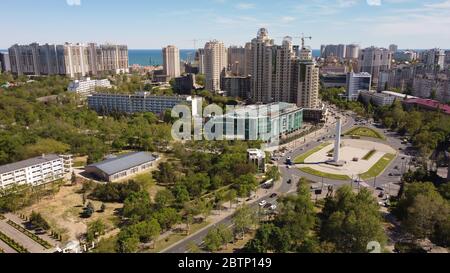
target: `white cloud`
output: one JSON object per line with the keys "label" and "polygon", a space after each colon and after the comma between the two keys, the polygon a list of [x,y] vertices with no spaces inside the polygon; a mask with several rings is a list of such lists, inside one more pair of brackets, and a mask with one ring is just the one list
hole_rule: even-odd
{"label": "white cloud", "polygon": [[382,2],[381,4],[381,0],[367,0],[367,4],[370,6],[381,6]]}
{"label": "white cloud", "polygon": [[238,3],[236,6],[236,8],[242,10],[246,10],[255,8],[255,4],[251,3],[247,3],[241,2],[243,3]]}
{"label": "white cloud", "polygon": [[70,6],[80,6],[81,4],[81,0],[66,0],[66,3]]}
{"label": "white cloud", "polygon": [[296,20],[296,18],[291,16],[283,16],[282,18],[281,16],[281,21],[284,23],[288,23],[292,22]]}

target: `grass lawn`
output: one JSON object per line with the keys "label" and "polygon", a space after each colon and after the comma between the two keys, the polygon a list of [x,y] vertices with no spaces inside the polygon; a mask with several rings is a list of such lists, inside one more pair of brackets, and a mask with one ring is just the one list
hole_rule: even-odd
{"label": "grass lawn", "polygon": [[364,127],[356,127],[349,130],[349,131],[344,134],[348,136],[353,136],[368,137],[380,139],[385,140],[385,136],[380,133],[377,131],[370,128]]}
{"label": "grass lawn", "polygon": [[320,177],[321,177],[338,180],[350,180],[350,177],[346,175],[342,175],[336,174],[326,173],[313,169],[309,167],[304,167],[302,168],[298,168],[302,171],[306,173]]}
{"label": "grass lawn", "polygon": [[363,158],[363,160],[369,160],[376,152],[376,150],[372,150],[368,152]]}
{"label": "grass lawn", "polygon": [[[181,234],[182,233],[173,233],[167,237],[156,241],[156,245],[154,249],[150,249],[144,252],[154,253],[157,253],[174,244],[186,238],[187,237],[185,233]],[[208,221],[204,221],[204,222],[196,224],[191,225],[190,230],[190,235],[207,226],[209,223]]]}
{"label": "grass lawn", "polygon": [[297,164],[303,164],[305,160],[313,154],[321,150],[330,144],[328,141],[327,143],[323,143],[316,147],[301,155],[296,158],[295,157],[294,163]]}
{"label": "grass lawn", "polygon": [[395,157],[397,155],[391,154],[385,154],[370,170],[365,173],[361,174],[360,176],[363,180],[375,177],[381,174],[387,167],[390,163]]}

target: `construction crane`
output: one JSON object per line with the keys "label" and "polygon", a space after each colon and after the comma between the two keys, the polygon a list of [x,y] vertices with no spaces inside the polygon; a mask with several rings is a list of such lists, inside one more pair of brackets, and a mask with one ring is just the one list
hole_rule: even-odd
{"label": "construction crane", "polygon": [[305,37],[303,33],[302,32],[302,36],[289,36],[279,37],[275,37],[278,38],[283,39],[287,37],[299,39],[301,39],[302,43],[302,48],[304,48],[305,44],[305,39],[309,39],[312,40],[312,37],[311,36]]}

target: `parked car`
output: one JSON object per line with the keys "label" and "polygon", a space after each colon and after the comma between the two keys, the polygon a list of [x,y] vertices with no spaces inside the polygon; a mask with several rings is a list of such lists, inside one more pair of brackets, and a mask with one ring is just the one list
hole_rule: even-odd
{"label": "parked car", "polygon": [[276,193],[274,193],[270,195],[270,198],[274,198],[278,196],[278,194]]}
{"label": "parked car", "polygon": [[272,210],[272,211],[277,209],[277,206],[276,205],[272,205],[272,207],[271,205],[269,209]]}
{"label": "parked car", "polygon": [[267,203],[268,202],[264,200],[260,202],[259,205],[260,207],[264,207]]}
{"label": "parked car", "polygon": [[292,184],[292,180],[290,178],[287,182],[287,184]]}
{"label": "parked car", "polygon": [[44,229],[40,228],[39,228],[35,230],[35,234],[40,235],[46,234],[46,231]]}
{"label": "parked car", "polygon": [[270,203],[266,203],[268,204],[264,205],[264,208],[267,209],[271,207],[273,205]]}

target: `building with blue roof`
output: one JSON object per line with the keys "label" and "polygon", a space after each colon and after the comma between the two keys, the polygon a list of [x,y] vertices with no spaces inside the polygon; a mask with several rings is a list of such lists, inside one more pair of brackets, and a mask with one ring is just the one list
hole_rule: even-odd
{"label": "building with blue roof", "polygon": [[86,173],[87,173],[102,181],[113,182],[135,175],[148,169],[152,167],[154,163],[158,160],[158,157],[148,152],[135,152],[122,155],[110,157],[103,161],[90,165],[85,168]]}

